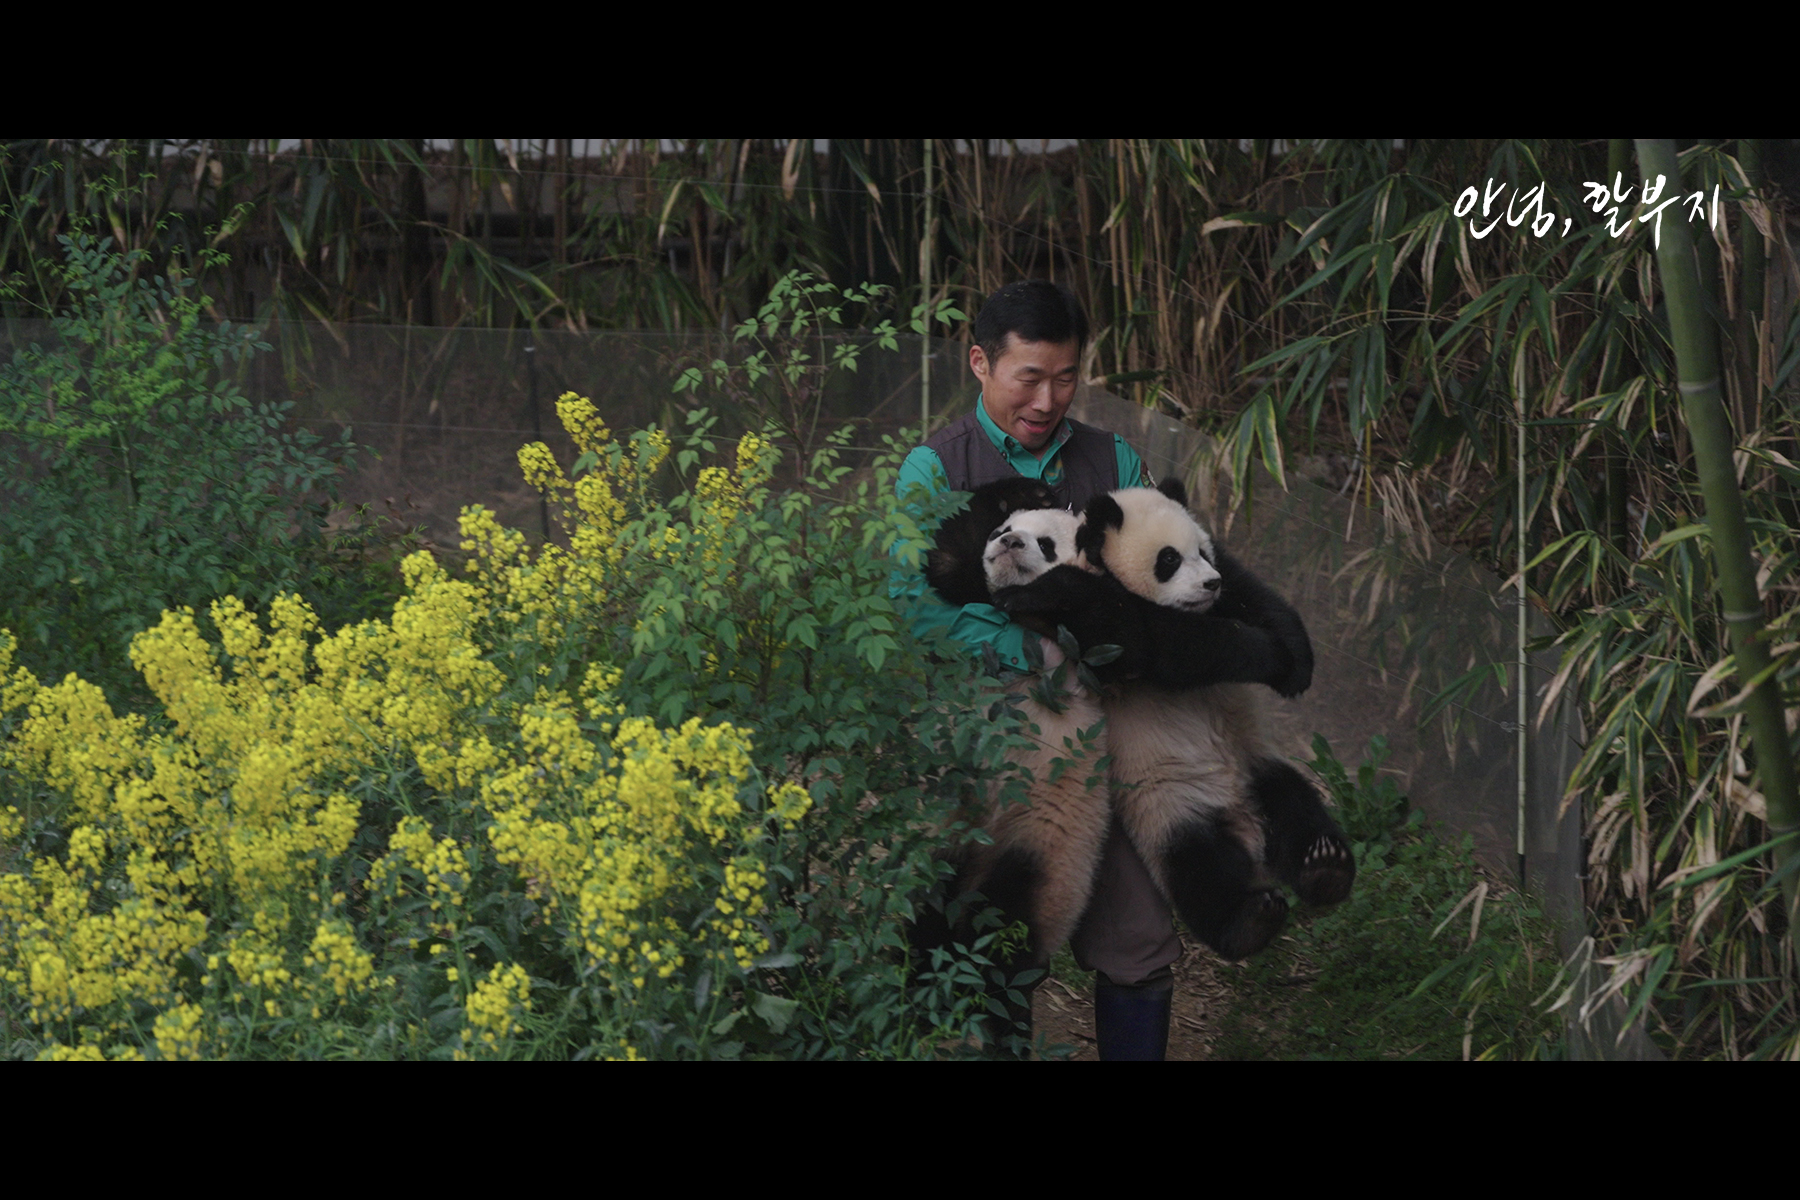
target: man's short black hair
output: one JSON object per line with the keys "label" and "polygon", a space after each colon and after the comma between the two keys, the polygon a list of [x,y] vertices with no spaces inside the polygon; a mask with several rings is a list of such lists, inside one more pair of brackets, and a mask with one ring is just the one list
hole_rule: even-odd
{"label": "man's short black hair", "polygon": [[1003,353],[1007,333],[1015,334],[1020,341],[1060,344],[1075,341],[1079,355],[1088,337],[1088,323],[1080,302],[1067,286],[1044,280],[1027,280],[1006,285],[992,295],[981,308],[974,323],[973,335],[990,364],[997,362]]}

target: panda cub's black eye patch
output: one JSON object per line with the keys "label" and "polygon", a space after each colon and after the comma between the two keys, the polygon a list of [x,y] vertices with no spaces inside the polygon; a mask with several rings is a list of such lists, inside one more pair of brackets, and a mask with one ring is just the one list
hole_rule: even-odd
{"label": "panda cub's black eye patch", "polygon": [[1172,547],[1164,547],[1158,554],[1155,567],[1155,577],[1159,583],[1167,583],[1179,569],[1182,563],[1182,555]]}
{"label": "panda cub's black eye patch", "polygon": [[1037,542],[1045,562],[1053,562],[1057,560],[1057,555],[1054,540],[1048,537],[1040,537]]}

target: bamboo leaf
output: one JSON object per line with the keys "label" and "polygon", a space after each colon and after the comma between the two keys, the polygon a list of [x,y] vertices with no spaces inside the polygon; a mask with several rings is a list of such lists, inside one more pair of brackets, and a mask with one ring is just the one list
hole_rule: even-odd
{"label": "bamboo leaf", "polygon": [[1710,865],[1678,870],[1668,876],[1658,890],[1672,892],[1704,883],[1735,870],[1739,867],[1771,851],[1800,839],[1800,831],[1790,831]]}
{"label": "bamboo leaf", "polygon": [[1360,265],[1366,267],[1368,260],[1377,248],[1369,245],[1362,245],[1351,249],[1335,259],[1277,302],[1277,307],[1288,304],[1326,282],[1339,272],[1348,267]]}
{"label": "bamboo leaf", "polygon": [[1653,999],[1656,988],[1666,973],[1673,959],[1673,947],[1664,947],[1655,957],[1648,968],[1638,994],[1623,1018],[1617,1040],[1621,1044],[1630,1030],[1637,1024],[1649,1002]]}
{"label": "bamboo leaf", "polygon": [[659,217],[656,238],[656,242],[660,246],[664,240],[671,214],[686,180],[682,178],[677,180],[664,203]]}

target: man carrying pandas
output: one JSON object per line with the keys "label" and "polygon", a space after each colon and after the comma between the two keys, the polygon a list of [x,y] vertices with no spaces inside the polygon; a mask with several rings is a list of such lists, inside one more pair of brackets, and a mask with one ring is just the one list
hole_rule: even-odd
{"label": "man carrying pandas", "polygon": [[[1060,285],[1034,280],[1007,286],[990,298],[977,316],[969,363],[984,387],[975,412],[946,427],[907,457],[898,490],[972,491],[970,507],[944,521],[922,578],[895,592],[916,597],[915,629],[947,624],[951,636],[1019,671],[1029,670],[1026,639],[1040,639],[1046,666],[1061,662],[1056,626],[1065,627],[1083,649],[1116,645],[1118,657],[1092,665],[1104,689],[1097,699],[1078,686],[1054,709],[1027,703],[1045,752],[1024,763],[1034,777],[1028,804],[993,813],[986,827],[994,845],[963,850],[952,891],[978,891],[1028,929],[1029,946],[1009,968],[1044,967],[1066,937],[1082,967],[1096,971],[1095,1033],[1102,1060],[1162,1059],[1166,1050],[1178,942],[1171,909],[1211,948],[1234,960],[1262,950],[1286,922],[1287,905],[1275,885],[1285,882],[1307,903],[1331,904],[1347,896],[1355,872],[1346,841],[1309,781],[1267,744],[1257,706],[1270,689],[1290,699],[1310,686],[1313,655],[1299,614],[1219,548],[1189,513],[1179,482],[1152,489],[1141,459],[1121,438],[1067,419],[1088,326],[1078,300]],[[1102,711],[1112,787],[1087,789],[1084,771],[1046,771],[1058,751],[1067,756]],[[923,916],[913,935],[921,947],[970,932]]]}

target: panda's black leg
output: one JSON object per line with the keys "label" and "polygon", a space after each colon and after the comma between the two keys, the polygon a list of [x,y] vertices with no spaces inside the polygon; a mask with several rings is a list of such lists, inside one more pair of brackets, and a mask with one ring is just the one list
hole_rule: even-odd
{"label": "panda's black leg", "polygon": [[1280,879],[1292,887],[1305,904],[1333,905],[1348,897],[1355,877],[1355,864],[1347,839],[1323,803],[1316,788],[1297,768],[1286,762],[1266,758],[1257,764],[1251,779],[1251,799],[1259,806],[1265,823],[1268,860]]}
{"label": "panda's black leg", "polygon": [[1165,857],[1165,867],[1176,910],[1193,933],[1222,956],[1235,961],[1264,949],[1286,924],[1288,903],[1277,891],[1255,888],[1256,864],[1237,836],[1210,819],[1177,832]]}

